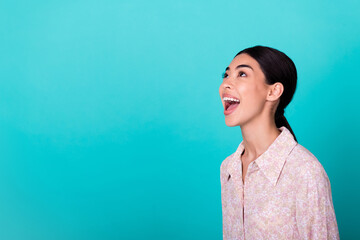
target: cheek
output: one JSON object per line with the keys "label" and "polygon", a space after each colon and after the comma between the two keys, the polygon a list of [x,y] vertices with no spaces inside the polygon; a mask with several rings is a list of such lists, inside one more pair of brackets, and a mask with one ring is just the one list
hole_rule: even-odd
{"label": "cheek", "polygon": [[264,96],[263,89],[259,89],[256,85],[244,85],[238,88],[240,93],[241,99],[241,100],[244,104],[244,107],[247,108],[251,108],[253,112],[255,109],[255,111],[263,105],[264,101]]}
{"label": "cheek", "polygon": [[247,85],[243,84],[244,85],[238,86],[238,89],[241,97],[243,101],[249,101],[257,99],[260,97],[260,93],[261,93],[256,85],[248,84]]}

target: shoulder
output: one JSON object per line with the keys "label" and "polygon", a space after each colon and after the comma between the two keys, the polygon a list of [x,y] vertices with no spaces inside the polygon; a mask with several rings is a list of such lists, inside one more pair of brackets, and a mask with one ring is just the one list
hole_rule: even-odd
{"label": "shoulder", "polygon": [[300,144],[298,142],[294,148],[292,152],[289,155],[289,161],[298,166],[305,171],[317,171],[322,170],[320,169],[324,167],[322,165],[316,156],[306,148]]}
{"label": "shoulder", "polygon": [[220,167],[220,172],[222,173],[227,169],[227,165],[228,166],[230,161],[235,153],[232,153],[232,154],[228,156],[221,162]]}
{"label": "shoulder", "polygon": [[230,161],[235,153],[233,153],[227,157],[221,162],[220,169],[220,176],[221,186],[225,181],[226,177],[228,169],[228,168]]}
{"label": "shoulder", "polygon": [[316,185],[324,187],[330,187],[330,184],[328,176],[323,166],[316,156],[306,148],[300,144],[297,144],[289,155],[288,162],[296,177],[298,187],[309,187],[309,185]]}

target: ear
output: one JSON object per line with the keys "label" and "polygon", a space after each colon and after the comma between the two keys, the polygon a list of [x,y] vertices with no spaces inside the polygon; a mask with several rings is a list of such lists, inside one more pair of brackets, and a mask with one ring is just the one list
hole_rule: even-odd
{"label": "ear", "polygon": [[279,99],[282,94],[284,90],[283,84],[279,82],[275,82],[277,83],[272,84],[270,87],[267,98],[268,98],[268,100],[274,101],[278,99]]}

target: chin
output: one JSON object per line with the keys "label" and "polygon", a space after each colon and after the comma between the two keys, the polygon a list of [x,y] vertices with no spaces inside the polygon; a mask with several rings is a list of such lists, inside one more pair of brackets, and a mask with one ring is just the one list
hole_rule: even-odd
{"label": "chin", "polygon": [[229,127],[241,126],[240,125],[240,123],[235,121],[225,120],[225,124]]}

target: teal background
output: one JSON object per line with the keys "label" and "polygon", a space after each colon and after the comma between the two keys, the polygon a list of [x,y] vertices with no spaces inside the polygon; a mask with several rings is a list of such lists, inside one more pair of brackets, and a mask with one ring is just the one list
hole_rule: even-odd
{"label": "teal background", "polygon": [[112,1],[108,0],[18,1],[0,0],[0,239],[84,239],[88,240],[99,239],[222,239],[222,225],[220,183],[220,164],[229,155],[234,152],[242,139],[240,127],[226,127],[218,89],[222,81],[221,74],[238,51],[257,44],[274,47],[286,53],[296,64],[298,71],[298,86],[293,100],[285,110],[285,114],[300,143],[314,154],[323,165],[330,179],[334,203],[341,239],[353,239],[360,234],[358,217],[360,212],[357,206],[360,201],[358,170],[360,166],[358,154],[359,118],[358,102],[360,51],[360,3],[356,1],[208,1]]}

